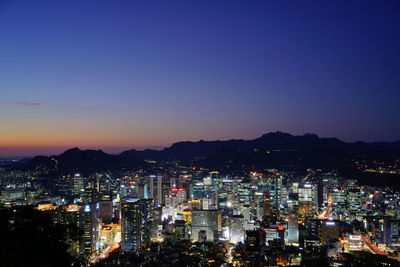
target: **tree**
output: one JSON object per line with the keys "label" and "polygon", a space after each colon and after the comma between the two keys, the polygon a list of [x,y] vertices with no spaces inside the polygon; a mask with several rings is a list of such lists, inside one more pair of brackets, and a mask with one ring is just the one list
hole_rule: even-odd
{"label": "tree", "polygon": [[68,246],[66,240],[67,226],[53,223],[49,215],[36,210],[28,206],[26,207],[0,208],[0,229],[1,233],[0,244],[0,265],[5,266],[76,266],[80,265],[79,260],[68,255]]}

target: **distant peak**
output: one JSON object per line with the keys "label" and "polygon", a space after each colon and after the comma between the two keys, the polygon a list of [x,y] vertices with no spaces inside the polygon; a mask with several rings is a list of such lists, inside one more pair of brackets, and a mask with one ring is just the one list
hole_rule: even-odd
{"label": "distant peak", "polygon": [[75,147],[70,149],[69,149],[64,152],[63,154],[66,153],[74,153],[82,151],[77,147]]}
{"label": "distant peak", "polygon": [[284,136],[292,137],[294,135],[291,135],[291,134],[279,131],[275,131],[277,132],[273,132],[267,133],[261,136],[261,138],[275,137]]}

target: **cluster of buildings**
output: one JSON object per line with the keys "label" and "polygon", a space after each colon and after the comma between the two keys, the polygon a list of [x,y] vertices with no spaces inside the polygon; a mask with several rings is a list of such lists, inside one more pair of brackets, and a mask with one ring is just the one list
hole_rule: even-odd
{"label": "cluster of buildings", "polygon": [[400,193],[388,188],[376,188],[358,185],[357,180],[341,179],[336,174],[309,170],[307,177],[300,177],[295,173],[269,169],[262,173],[256,172],[228,175],[201,168],[188,168],[176,165],[157,169],[85,174],[77,173],[55,177],[46,177],[39,174],[0,170],[1,185],[0,202],[2,206],[34,205],[37,210],[49,213],[56,223],[77,227],[83,238],[70,240],[70,253],[90,263],[95,263],[105,258],[116,249],[127,252],[146,253],[153,250],[155,244],[164,248],[177,246],[188,240],[191,244],[217,243],[224,247],[224,262],[234,265],[242,265],[262,255],[276,265],[298,265],[302,260],[323,254],[338,266],[345,261],[339,254],[355,251],[367,251],[397,259],[400,251]]}

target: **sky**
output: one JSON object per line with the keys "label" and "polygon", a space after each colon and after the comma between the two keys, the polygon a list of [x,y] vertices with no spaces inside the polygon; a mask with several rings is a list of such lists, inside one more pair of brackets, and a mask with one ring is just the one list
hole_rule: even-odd
{"label": "sky", "polygon": [[177,141],[196,140],[254,139],[270,131],[282,131],[294,134],[315,133],[323,137],[336,137],[345,141],[400,141],[400,1],[394,1],[208,1],[204,0],[182,1],[104,1],[96,0],[40,1],[0,0],[0,156],[11,155],[56,154],[70,147],[94,148],[116,153],[132,148],[165,147]]}

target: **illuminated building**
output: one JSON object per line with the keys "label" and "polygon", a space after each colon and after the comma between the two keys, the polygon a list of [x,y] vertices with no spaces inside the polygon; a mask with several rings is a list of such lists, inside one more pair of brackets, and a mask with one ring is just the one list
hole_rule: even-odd
{"label": "illuminated building", "polygon": [[78,173],[73,175],[73,194],[74,196],[79,198],[81,193],[82,190],[83,192],[84,186],[84,178]]}
{"label": "illuminated building", "polygon": [[202,200],[202,208],[203,210],[207,210],[211,209],[212,204],[212,200],[210,198],[204,197]]}
{"label": "illuminated building", "polygon": [[377,241],[378,243],[383,244],[387,246],[391,246],[394,243],[398,243],[399,241],[399,233],[400,235],[399,228],[399,221],[389,217],[385,217],[379,220],[379,225],[377,233],[378,236]]}
{"label": "illuminated building", "polygon": [[97,250],[99,235],[99,227],[96,204],[84,204],[82,211],[82,220],[83,232],[83,236],[85,255],[88,257]]}
{"label": "illuminated building", "polygon": [[136,250],[142,247],[143,243],[150,239],[152,222],[151,219],[151,207],[152,201],[143,199],[124,199],[121,204],[121,230],[122,250]]}
{"label": "illuminated building", "polygon": [[251,217],[251,210],[249,206],[248,205],[244,205],[241,209],[241,213],[244,218],[244,229],[245,231],[254,230],[254,222]]}
{"label": "illuminated building", "polygon": [[299,187],[298,192],[299,212],[302,217],[308,217],[312,218],[316,212],[318,208],[318,191],[316,186],[308,183],[305,184],[301,186],[303,187]]}
{"label": "illuminated building", "polygon": [[267,192],[263,202],[263,215],[267,217],[271,216],[272,215],[271,210],[270,197],[268,192]]}
{"label": "illuminated building", "polygon": [[183,218],[190,226],[192,223],[192,210],[190,209],[185,209],[183,212]]}
{"label": "illuminated building", "polygon": [[57,206],[51,203],[47,203],[45,204],[38,204],[38,206],[36,208],[37,210],[42,211],[49,211],[54,210],[58,207]]}
{"label": "illuminated building", "polygon": [[206,235],[206,240],[210,241],[214,241],[218,233],[222,231],[221,219],[221,212],[216,210],[193,210],[192,215],[192,237],[195,241],[199,240],[199,231],[205,231]]}
{"label": "illuminated building", "polygon": [[299,183],[295,182],[293,183],[292,184],[290,188],[290,192],[288,193],[293,193],[298,194],[299,192]]}
{"label": "illuminated building", "polygon": [[200,199],[191,199],[193,200],[189,200],[188,203],[190,208],[193,209],[200,209],[202,208],[202,204]]}
{"label": "illuminated building", "polygon": [[175,220],[172,230],[173,236],[174,241],[177,242],[183,240],[187,240],[189,237],[189,227],[187,222],[183,220]]}
{"label": "illuminated building", "polygon": [[120,187],[120,192],[121,198],[133,198],[138,197],[138,186],[134,184],[124,185],[123,183]]}
{"label": "illuminated building", "polygon": [[155,203],[155,206],[161,206],[163,201],[162,186],[162,176],[160,175],[151,175],[147,177],[149,186],[149,197],[153,199]]}
{"label": "illuminated building", "polygon": [[339,237],[339,226],[337,222],[333,221],[323,221],[321,225],[321,235],[320,233],[321,244],[325,245],[329,244],[330,240],[333,239],[338,239]]}
{"label": "illuminated building", "polygon": [[288,200],[286,201],[286,205],[288,209],[288,212],[297,212],[298,210],[299,204],[298,197],[298,193],[289,193]]}
{"label": "illuminated building", "polygon": [[[165,202],[167,207],[176,207],[181,204],[185,203],[186,199],[186,189],[184,188],[171,188],[171,193],[170,191],[169,199],[167,197]],[[168,199],[170,202],[167,202]]]}
{"label": "illuminated building", "polygon": [[205,193],[205,186],[203,182],[196,182],[192,184],[192,198],[197,199],[202,199]]}
{"label": "illuminated building", "polygon": [[112,244],[116,238],[116,237],[120,231],[120,225],[118,224],[104,224],[106,225],[102,225],[99,236],[99,239],[103,247],[109,245],[107,246],[112,245]]}
{"label": "illuminated building", "polygon": [[281,203],[282,197],[283,177],[279,175],[275,175],[272,179],[272,181],[271,186],[269,191],[270,193],[271,202],[274,208],[278,209]]}
{"label": "illuminated building", "polygon": [[299,191],[298,198],[299,196],[299,202],[313,202],[314,205],[317,204],[317,187],[311,184],[307,183],[298,189]]}
{"label": "illuminated building", "polygon": [[362,249],[363,245],[363,243],[362,239],[360,235],[349,235],[349,245],[351,249]]}
{"label": "illuminated building", "polygon": [[244,227],[243,216],[239,215],[235,215],[237,216],[233,216],[229,217],[229,242],[235,244],[239,242],[244,242]]}
{"label": "illuminated building", "polygon": [[298,244],[299,240],[299,232],[298,219],[296,215],[297,214],[291,213],[288,217],[288,226],[287,233],[288,231],[287,239],[287,243],[290,244]]}
{"label": "illuminated building", "polygon": [[99,201],[98,203],[99,207],[98,214],[99,212],[99,217],[103,223],[107,224],[111,223],[113,216],[113,206],[112,201]]}
{"label": "illuminated building", "polygon": [[1,196],[0,201],[1,203],[14,202],[18,203],[21,205],[25,205],[25,192],[23,189],[13,188],[8,188],[1,190]]}
{"label": "illuminated building", "polygon": [[339,205],[344,206],[344,205],[346,202],[346,192],[341,188],[332,188],[332,189],[330,193],[331,198],[332,196],[333,204],[335,205]]}
{"label": "illuminated building", "polygon": [[[66,225],[73,225],[77,227],[83,231],[83,225],[82,206],[77,204],[69,204],[71,205],[66,205],[58,207],[55,211],[56,213],[56,221],[61,224]],[[85,256],[84,244],[83,239],[81,242],[77,241],[73,241],[73,239],[69,237],[69,233],[67,233],[67,242],[70,247],[68,252],[72,255],[84,258]]]}
{"label": "illuminated building", "polygon": [[283,246],[285,241],[285,227],[282,225],[270,225],[269,227],[265,228],[264,227],[265,233],[265,238],[266,244],[273,245],[277,246],[275,245]]}
{"label": "illuminated building", "polygon": [[360,190],[356,189],[352,189],[347,192],[347,207],[350,213],[355,213],[360,210],[362,205],[361,201],[362,201]]}
{"label": "illuminated building", "polygon": [[250,231],[246,231],[246,237],[245,242],[247,252],[248,251],[259,251],[266,243],[266,234],[265,230],[254,230]]}
{"label": "illuminated building", "polygon": [[212,177],[207,177],[203,178],[203,181],[204,185],[209,186],[213,184],[213,180]]}
{"label": "illuminated building", "polygon": [[152,221],[149,225],[150,229],[151,227],[150,239],[153,240],[159,240],[161,239],[162,229],[162,208],[158,207],[154,208],[153,208],[151,212]]}
{"label": "illuminated building", "polygon": [[329,179],[322,179],[322,183],[321,181],[322,187],[322,204],[325,205],[327,204],[328,200],[329,193],[331,184]]}
{"label": "illuminated building", "polygon": [[165,205],[165,200],[167,196],[169,196],[171,188],[175,187],[174,186],[174,179],[166,179],[166,177],[163,177],[162,182],[162,199],[163,203],[161,204]]}
{"label": "illuminated building", "polygon": [[299,230],[299,239],[318,240],[318,243],[320,243],[320,228],[321,222],[320,220],[316,220],[310,219],[304,221],[304,229],[300,232]]}
{"label": "illuminated building", "polygon": [[85,185],[84,189],[81,190],[80,197],[81,202],[86,203],[93,203],[97,202],[97,198],[96,181],[93,176],[91,176],[87,179],[84,179]]}
{"label": "illuminated building", "polygon": [[101,223],[109,224],[111,223],[113,216],[113,208],[112,195],[111,190],[105,190],[98,193],[98,211],[99,219],[103,222]]}

